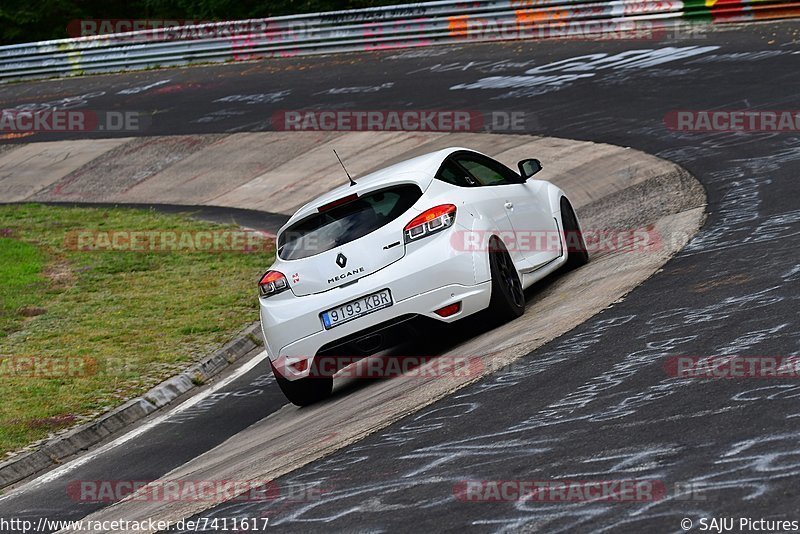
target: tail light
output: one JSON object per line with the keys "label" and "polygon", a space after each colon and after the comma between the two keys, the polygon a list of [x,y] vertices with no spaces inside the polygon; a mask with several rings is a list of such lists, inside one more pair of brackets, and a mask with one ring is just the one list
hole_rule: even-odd
{"label": "tail light", "polygon": [[443,230],[451,226],[455,222],[456,206],[452,204],[444,204],[429,209],[416,217],[405,226],[404,233],[405,243],[409,243]]}
{"label": "tail light", "polygon": [[444,318],[449,317],[461,311],[461,301],[456,303],[452,304],[439,309],[434,312],[438,315]]}
{"label": "tail light", "polygon": [[289,288],[288,280],[286,278],[283,274],[277,271],[267,271],[263,276],[259,282],[259,292],[262,297],[269,297],[284,291]]}

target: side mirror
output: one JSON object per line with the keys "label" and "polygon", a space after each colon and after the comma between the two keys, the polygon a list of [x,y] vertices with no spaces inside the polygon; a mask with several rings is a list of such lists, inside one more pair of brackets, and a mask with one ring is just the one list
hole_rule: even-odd
{"label": "side mirror", "polygon": [[526,159],[518,162],[518,167],[523,180],[526,180],[537,173],[542,170],[541,162],[537,159]]}

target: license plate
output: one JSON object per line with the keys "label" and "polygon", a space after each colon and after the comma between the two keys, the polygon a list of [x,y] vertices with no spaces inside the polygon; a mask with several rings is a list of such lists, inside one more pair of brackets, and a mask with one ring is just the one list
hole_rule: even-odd
{"label": "license plate", "polygon": [[392,300],[390,291],[387,289],[365,296],[324,312],[320,314],[325,328],[330,329],[378,310],[392,306]]}

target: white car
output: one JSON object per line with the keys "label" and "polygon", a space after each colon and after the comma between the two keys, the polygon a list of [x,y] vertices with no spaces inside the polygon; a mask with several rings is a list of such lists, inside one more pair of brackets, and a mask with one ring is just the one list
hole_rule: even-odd
{"label": "white car", "polygon": [[524,313],[524,289],[564,265],[572,269],[589,261],[575,213],[563,191],[549,182],[529,178],[542,168],[537,159],[519,161],[520,174],[481,153],[462,148],[448,148],[395,164],[326,193],[298,210],[277,233],[277,259],[259,282],[260,317],[266,348],[277,382],[289,400],[299,406],[311,404],[332,394],[334,368],[321,369],[316,362],[327,355],[367,356],[379,352],[407,336],[404,330],[412,320],[421,318],[450,323],[482,311],[492,320],[508,321]]}

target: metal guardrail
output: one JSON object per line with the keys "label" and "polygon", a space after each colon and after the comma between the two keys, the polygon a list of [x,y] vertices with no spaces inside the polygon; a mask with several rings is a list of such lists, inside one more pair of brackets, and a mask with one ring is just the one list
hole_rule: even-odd
{"label": "metal guardrail", "polygon": [[20,44],[0,47],[0,81],[97,73],[323,53],[378,50],[452,43],[573,36],[577,28],[583,37],[611,32],[637,32],[670,29],[684,24],[741,22],[800,17],[800,2],[784,0],[476,0],[466,3],[461,0],[443,0],[432,2],[184,26]]}

